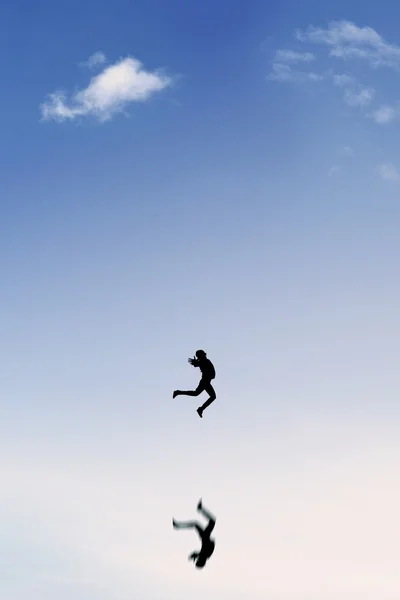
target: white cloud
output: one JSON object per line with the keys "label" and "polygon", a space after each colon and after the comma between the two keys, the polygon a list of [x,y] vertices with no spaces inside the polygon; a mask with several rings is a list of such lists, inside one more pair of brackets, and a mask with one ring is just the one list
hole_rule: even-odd
{"label": "white cloud", "polygon": [[301,53],[290,50],[277,50],[275,57],[275,62],[280,63],[288,63],[309,62],[315,60],[315,55],[309,52]]}
{"label": "white cloud", "polygon": [[379,174],[384,180],[391,181],[397,181],[399,178],[399,172],[397,168],[390,162],[386,162],[388,163],[382,163],[377,169]]}
{"label": "white cloud", "polygon": [[313,72],[294,71],[289,65],[280,63],[273,63],[272,68],[272,73],[268,74],[268,79],[283,82],[303,83],[308,81],[313,82],[320,81],[323,77]]}
{"label": "white cloud", "polygon": [[385,66],[396,68],[400,67],[400,47],[396,45],[388,43],[371,27],[359,27],[352,22],[343,20],[339,21],[331,22],[326,29],[312,26],[308,27],[306,31],[297,31],[296,36],[299,40],[316,44],[326,45],[331,48],[330,55],[344,59],[351,58],[365,59],[374,67]]}
{"label": "white cloud", "polygon": [[393,120],[396,116],[396,110],[392,107],[388,105],[382,105],[381,107],[374,111],[371,115],[375,122],[379,124],[384,124],[388,123]]}
{"label": "white cloud", "polygon": [[83,66],[90,68],[93,68],[101,65],[107,62],[107,60],[105,54],[101,51],[97,51],[90,56],[88,60],[80,64]]}
{"label": "white cloud", "polygon": [[141,62],[129,56],[107,67],[99,74],[92,78],[88,86],[74,94],[69,102],[63,92],[56,92],[50,95],[47,101],[41,105],[42,116],[46,120],[53,119],[57,121],[72,120],[80,116],[87,116],[92,115],[102,122],[111,118],[115,113],[120,112],[131,102],[142,102],[147,100],[155,93],[164,89],[172,84],[172,79],[155,71],[151,72],[144,70]]}
{"label": "white cloud", "polygon": [[375,90],[371,89],[363,88],[358,91],[354,91],[350,89],[346,89],[344,96],[345,102],[350,106],[358,107],[362,107],[366,106],[370,104],[373,98]]}

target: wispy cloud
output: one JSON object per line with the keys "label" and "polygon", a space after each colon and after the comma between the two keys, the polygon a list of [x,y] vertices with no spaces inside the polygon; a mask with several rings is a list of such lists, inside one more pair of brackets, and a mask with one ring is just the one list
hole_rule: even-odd
{"label": "wispy cloud", "polygon": [[343,99],[349,106],[358,107],[363,107],[369,105],[373,99],[375,92],[374,88],[367,88],[363,87],[356,82],[354,78],[346,74],[337,74],[333,73],[332,77],[334,85],[345,89]]}
{"label": "wispy cloud", "polygon": [[282,82],[299,83],[308,81],[312,82],[319,81],[322,77],[313,72],[306,72],[293,69],[293,65],[300,63],[309,63],[315,60],[314,54],[307,52],[302,53],[286,49],[281,49],[276,52],[272,63],[272,72],[269,74],[268,79]]}
{"label": "wispy cloud", "polygon": [[345,145],[341,147],[341,153],[345,155],[346,156],[353,156],[354,154],[354,152],[352,148],[346,145]]}
{"label": "wispy cloud", "polygon": [[[332,22],[325,28],[311,25],[303,31],[298,29],[294,36],[301,42],[327,48],[330,57],[338,59],[362,59],[373,68],[384,66],[396,69],[400,68],[400,46],[387,42],[377,31],[370,27],[360,27],[350,21],[342,20]],[[277,51],[272,62],[272,71],[268,78],[272,80],[284,82],[305,82],[326,80],[343,89],[343,100],[348,106],[363,109],[371,105],[377,92],[373,87],[361,85],[352,74],[344,73],[338,73],[333,69],[329,69],[323,73],[298,71],[295,67],[300,63],[316,62],[317,56],[311,52],[301,52],[288,49]],[[390,123],[400,114],[399,110],[385,103],[371,112],[364,112],[364,116],[381,125]]]}
{"label": "wispy cloud", "polygon": [[275,57],[274,62],[279,63],[291,63],[306,62],[310,62],[315,60],[315,54],[308,52],[301,53],[290,50],[277,50]]}
{"label": "wispy cloud", "polygon": [[344,20],[331,22],[327,28],[310,26],[304,31],[297,30],[296,35],[297,39],[301,41],[316,44],[324,45],[330,48],[330,55],[335,57],[344,59],[355,58],[367,60],[372,67],[386,66],[398,69],[400,66],[400,46],[386,42],[372,27],[360,27],[349,21]]}
{"label": "wispy cloud", "polygon": [[368,88],[362,88],[356,91],[349,89],[345,90],[344,98],[345,102],[350,106],[355,107],[362,107],[366,106],[370,104],[374,96],[375,90],[371,88],[367,89]]}
{"label": "wispy cloud", "polygon": [[333,74],[333,78],[334,84],[340,87],[346,86],[351,84],[355,81],[354,80],[353,78],[345,74]]}
{"label": "wispy cloud", "polygon": [[381,124],[386,124],[390,122],[397,116],[397,111],[391,106],[387,105],[383,105],[371,113],[371,116],[376,123]]}
{"label": "wispy cloud", "polygon": [[338,174],[341,170],[341,167],[337,165],[331,166],[328,172],[328,176],[331,177],[334,175]]}
{"label": "wispy cloud", "polygon": [[314,82],[320,81],[323,77],[313,72],[307,72],[294,70],[291,66],[287,64],[277,63],[273,63],[272,68],[272,72],[268,75],[268,79],[283,82],[293,83]]}
{"label": "wispy cloud", "polygon": [[99,74],[92,78],[88,86],[74,94],[70,100],[60,91],[50,94],[48,99],[40,106],[44,121],[52,119],[58,121],[72,120],[78,117],[87,116],[93,116],[103,123],[115,114],[124,110],[127,104],[134,102],[144,102],[156,93],[172,85],[173,80],[157,71],[152,72],[144,70],[142,63],[131,56],[107,67]]}
{"label": "wispy cloud", "polygon": [[378,166],[377,170],[379,174],[384,180],[391,181],[397,181],[399,178],[399,171],[396,166],[392,163],[390,162],[386,162]]}
{"label": "wispy cloud", "polygon": [[102,65],[106,63],[107,59],[105,55],[102,51],[97,51],[90,56],[88,60],[81,63],[80,64],[81,66],[90,68],[91,69]]}

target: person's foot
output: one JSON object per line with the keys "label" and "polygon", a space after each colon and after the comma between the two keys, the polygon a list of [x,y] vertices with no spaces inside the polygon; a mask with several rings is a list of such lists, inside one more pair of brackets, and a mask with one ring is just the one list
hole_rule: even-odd
{"label": "person's foot", "polygon": [[197,410],[198,415],[199,413],[200,418],[202,418],[203,414],[202,416],[203,411],[201,407],[200,406]]}
{"label": "person's foot", "polygon": [[176,528],[177,528],[177,521],[176,523],[175,519],[173,519],[173,527]]}
{"label": "person's foot", "polygon": [[179,394],[179,390],[175,390],[173,393],[173,398],[174,398]]}

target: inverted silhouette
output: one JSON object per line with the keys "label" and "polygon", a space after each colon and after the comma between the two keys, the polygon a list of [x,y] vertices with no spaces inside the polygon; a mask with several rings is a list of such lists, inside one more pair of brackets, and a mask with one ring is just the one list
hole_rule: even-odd
{"label": "inverted silhouette", "polygon": [[173,519],[173,527],[177,529],[192,528],[196,529],[197,532],[200,537],[202,544],[200,551],[194,551],[189,556],[189,560],[194,560],[196,568],[203,568],[213,553],[215,548],[215,540],[211,539],[210,535],[214,528],[215,527],[216,519],[208,510],[203,507],[201,498],[196,509],[208,520],[208,525],[204,528],[196,521],[179,522]]}
{"label": "inverted silhouette", "polygon": [[173,398],[179,395],[196,396],[200,395],[205,390],[209,395],[208,400],[201,406],[197,410],[197,412],[202,419],[203,412],[216,398],[215,390],[211,384],[211,380],[215,378],[216,374],[214,366],[211,361],[207,357],[206,352],[199,350],[196,353],[196,358],[189,358],[188,361],[192,366],[201,368],[202,377],[196,390],[191,391],[175,390],[173,393]]}

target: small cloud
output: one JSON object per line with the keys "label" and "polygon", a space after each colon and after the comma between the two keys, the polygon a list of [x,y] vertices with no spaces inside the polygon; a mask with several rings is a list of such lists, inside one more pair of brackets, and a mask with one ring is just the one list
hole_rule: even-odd
{"label": "small cloud", "polygon": [[293,70],[292,67],[286,64],[274,63],[272,66],[272,73],[268,74],[268,79],[283,82],[295,83],[314,82],[322,80],[322,76],[312,72],[306,72]]}
{"label": "small cloud", "polygon": [[348,146],[345,145],[341,147],[341,152],[346,156],[352,156],[354,155],[354,151]]}
{"label": "small cloud", "polygon": [[308,63],[315,60],[314,54],[307,52],[302,53],[289,50],[278,50],[272,62],[272,72],[268,75],[268,79],[282,82],[301,83],[309,81],[318,81],[322,79],[322,76],[315,73],[295,70],[292,66],[298,63]]}
{"label": "small cloud", "polygon": [[334,73],[333,78],[334,84],[341,87],[352,84],[354,80],[353,79],[353,78],[349,76],[344,74],[339,75]]}
{"label": "small cloud", "polygon": [[328,172],[328,176],[330,177],[336,174],[337,174],[341,171],[341,167],[336,165],[335,165],[331,167]]}
{"label": "small cloud", "polygon": [[396,110],[392,107],[388,105],[382,105],[381,107],[374,111],[371,115],[374,121],[378,124],[386,124],[392,121],[396,116]]}
{"label": "small cloud", "polygon": [[379,165],[377,169],[379,174],[384,180],[391,181],[397,181],[399,178],[399,172],[397,168],[390,162],[386,162],[388,163],[383,163]]}
{"label": "small cloud", "polygon": [[91,55],[87,61],[80,63],[81,66],[90,68],[91,69],[102,65],[106,63],[107,61],[105,54],[101,51],[97,51]]}
{"label": "small cloud", "polygon": [[371,103],[371,102],[376,91],[372,88],[363,88],[357,84],[353,77],[345,74],[333,74],[332,76],[334,84],[345,89],[344,94],[344,100],[349,106],[360,107],[364,107]]}
{"label": "small cloud", "polygon": [[115,113],[120,112],[131,102],[144,102],[156,93],[172,85],[172,79],[156,71],[152,72],[144,70],[141,62],[133,58],[129,57],[107,67],[99,74],[92,78],[88,86],[74,94],[69,102],[63,92],[57,92],[50,94],[47,100],[40,106],[44,121],[52,119],[57,121],[72,120],[81,116],[93,116],[102,122],[110,119]]}
{"label": "small cloud", "polygon": [[372,88],[368,89],[364,87],[357,92],[349,89],[345,91],[344,98],[346,103],[350,106],[358,107],[362,107],[366,106],[370,104],[373,98],[375,92]]}
{"label": "small cloud", "polygon": [[309,26],[306,31],[297,31],[296,36],[298,40],[326,46],[330,48],[330,55],[339,58],[346,59],[353,58],[366,60],[373,68],[385,66],[397,69],[400,67],[400,46],[386,42],[372,27],[359,27],[352,22],[343,20],[331,22],[327,28]]}
{"label": "small cloud", "polygon": [[281,63],[287,63],[310,62],[315,60],[315,55],[309,52],[301,53],[290,50],[277,50],[275,57],[274,62]]}

